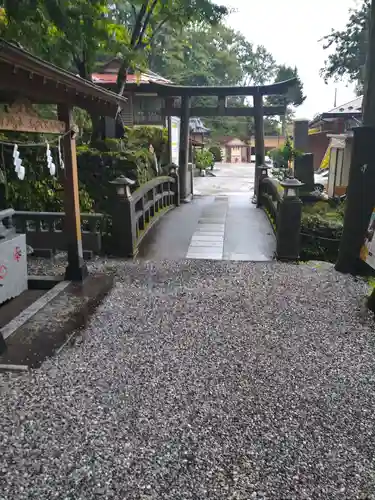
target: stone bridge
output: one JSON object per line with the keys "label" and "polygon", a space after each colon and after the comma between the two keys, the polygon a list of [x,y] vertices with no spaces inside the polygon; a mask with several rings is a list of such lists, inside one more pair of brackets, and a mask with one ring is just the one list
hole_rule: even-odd
{"label": "stone bridge", "polygon": [[255,166],[247,164],[217,164],[212,176],[194,177],[194,196],[191,203],[183,204],[165,216],[159,223],[156,231],[152,231],[139,252],[141,257],[148,259],[182,259],[186,258],[224,260],[271,261],[276,253],[276,242],[273,229],[264,211],[256,208],[251,202],[254,194],[254,182]]}

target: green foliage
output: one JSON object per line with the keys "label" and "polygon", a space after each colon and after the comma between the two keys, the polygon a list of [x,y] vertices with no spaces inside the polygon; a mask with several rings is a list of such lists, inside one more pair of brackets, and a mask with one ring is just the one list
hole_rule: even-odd
{"label": "green foliage", "polygon": [[209,150],[212,154],[215,162],[221,162],[222,160],[222,152],[220,147],[215,145],[210,147]]}
{"label": "green foliage", "polygon": [[[242,85],[262,84],[269,81],[276,72],[277,66],[271,54],[262,46],[255,46],[251,43],[240,33],[221,23],[216,26],[212,26],[202,23],[192,23],[185,26],[183,30],[166,27],[156,37],[150,51],[148,61],[150,69],[181,85]],[[205,124],[210,128],[213,139],[225,136],[248,137],[254,127],[252,118],[240,117],[214,117],[205,119]],[[192,104],[198,106],[216,106],[215,98],[203,97],[193,99]],[[234,107],[242,107],[249,104],[241,97],[230,97],[227,105]],[[275,121],[265,118],[265,130],[267,134],[277,133],[277,125]]]}
{"label": "green foliage", "polygon": [[[26,171],[26,175],[24,181],[19,180],[14,170],[13,159],[13,148],[9,146],[2,146],[1,155],[1,160],[3,176],[2,177],[5,182],[5,206],[13,208],[17,210],[36,211],[63,211],[63,188],[61,183],[58,178],[51,177],[47,167],[46,150],[44,146],[25,148],[27,147],[20,147],[20,154]],[[81,210],[85,212],[91,211],[92,207],[92,201],[84,186],[80,182],[80,200]],[[30,141],[30,134],[24,134],[8,133],[10,134],[0,136],[1,140],[12,141]],[[51,150],[56,166],[58,163],[57,148],[51,146]],[[33,133],[33,139],[37,142],[42,142],[42,137]]]}
{"label": "green foliage", "polygon": [[139,126],[139,127],[125,128],[125,142],[134,146],[147,147],[151,144],[159,161],[163,164],[167,163],[168,143],[168,130],[164,128],[152,126]]}
{"label": "green foliage", "polygon": [[302,153],[294,148],[292,141],[290,137],[288,137],[285,142],[280,148],[276,148],[270,151],[269,155],[274,162],[276,166],[272,172],[274,176],[280,180],[284,179],[288,168],[290,164],[295,158],[299,157]]}
{"label": "green foliage", "polygon": [[118,151],[100,151],[99,149],[83,146],[77,148],[77,155],[80,180],[89,194],[93,201],[93,208],[95,212],[106,213],[110,212],[111,202],[111,193],[113,197],[113,187],[109,182],[120,175],[124,175],[127,177],[136,181],[136,187],[146,182],[155,176],[155,172],[152,168],[152,159],[148,150],[140,149],[142,150],[124,152]]}
{"label": "green foliage", "polygon": [[[111,139],[104,141],[97,141],[93,146],[83,145],[77,147],[78,168],[80,187],[80,200],[81,210],[85,212],[95,211],[107,212],[109,208],[111,187],[109,181],[122,174],[136,181],[135,188],[148,181],[157,175],[154,162],[154,155],[148,148],[152,144],[158,157],[165,153],[167,145],[167,133],[165,129],[154,127],[137,127],[126,131],[125,138],[121,140]],[[47,168],[46,151],[45,146],[25,148],[20,148],[21,155],[26,171],[25,180],[21,181],[15,175],[12,154],[14,148],[5,146],[2,152],[3,166],[0,170],[0,185],[4,180],[6,184],[6,205],[18,210],[35,211],[63,211],[63,188],[58,178],[52,178]],[[5,136],[0,136],[2,140],[23,142],[30,141],[30,134],[15,134],[10,133]],[[51,146],[52,153],[56,166],[58,163],[57,148]],[[37,142],[44,142],[41,136],[33,135],[33,139]]]}
{"label": "green foliage", "polygon": [[210,0],[197,0],[193,2],[184,0],[19,0],[0,0],[0,35],[6,39],[18,42],[34,53],[65,68],[74,68],[82,78],[89,79],[98,58],[104,54],[110,57],[121,56],[122,62],[118,77],[119,89],[128,72],[137,67],[145,66],[145,57],[151,46],[155,35],[166,25],[177,28],[194,21],[214,24],[227,14],[227,9],[214,3]]}
{"label": "green foliage", "polygon": [[209,24],[215,24],[223,18],[228,12],[226,7],[217,5],[210,0],[197,0],[193,1],[181,0],[134,0],[130,2],[123,0],[117,0],[113,6],[112,11],[117,22],[123,22],[128,28],[130,35],[130,42],[122,52],[122,63],[119,70],[117,79],[118,89],[122,92],[126,82],[127,75],[133,68],[146,66],[146,58],[154,43],[156,37],[163,28],[176,29],[180,30],[183,26],[192,22],[203,22]]}
{"label": "green foliage", "polygon": [[13,0],[3,0],[6,16],[1,33],[3,37],[13,41],[18,41],[26,48],[46,59],[68,69],[72,68],[83,78],[90,79],[98,53],[103,50],[113,54],[120,50],[123,45],[129,43],[129,33],[126,27],[113,22],[111,15],[111,3],[107,0],[56,0],[21,0],[22,7],[15,8],[18,3]]}
{"label": "green foliage", "polygon": [[320,260],[334,262],[337,260],[339,244],[343,230],[345,203],[341,203],[338,207],[333,208],[326,202],[318,202],[313,205],[304,205],[302,214],[301,237],[302,244],[301,251],[301,256],[302,260]]}
{"label": "green foliage", "polygon": [[334,50],[328,57],[325,63],[325,67],[321,71],[322,75],[327,82],[330,78],[339,79],[346,77],[352,82],[357,83],[359,92],[363,86],[364,80],[364,70],[367,52],[367,35],[369,23],[370,5],[370,0],[362,0],[358,8],[351,10],[348,22],[343,30],[332,30],[330,34],[326,36],[322,39],[324,49]]}
{"label": "green foliage", "polygon": [[206,168],[211,168],[214,164],[214,155],[209,150],[205,149],[201,150],[196,150],[195,155],[195,159],[196,167],[201,170],[208,169]]}
{"label": "green foliage", "polygon": [[288,94],[284,96],[271,96],[267,97],[267,104],[273,106],[286,106],[286,120],[289,121],[293,118],[293,108],[300,106],[304,102],[306,98],[303,93],[303,86],[302,82],[299,77],[297,68],[294,68],[283,65],[279,65],[277,69],[274,81],[275,83],[280,82],[294,78],[297,78],[297,84],[289,90]]}
{"label": "green foliage", "polygon": [[136,127],[125,129],[125,135],[123,139],[107,139],[103,141],[97,141],[90,146],[81,146],[77,148],[79,173],[80,180],[93,200],[94,210],[101,213],[108,213],[111,205],[111,192],[113,195],[113,188],[109,182],[122,174],[136,181],[134,189],[158,175],[154,163],[154,156],[148,147],[152,145],[160,164],[160,158],[166,153],[168,142],[167,130],[159,127]]}
{"label": "green foliage", "polygon": [[301,152],[294,148],[292,141],[290,137],[288,137],[285,142],[284,145],[281,146],[280,151],[280,156],[282,160],[282,165],[286,166],[297,157],[301,156]]}
{"label": "green foliage", "polygon": [[269,80],[275,70],[275,63],[270,53],[263,46],[255,47],[240,33],[222,24],[213,26],[203,23],[186,24],[183,31],[170,29],[163,31],[155,40],[149,58],[150,69],[172,79],[175,83],[195,85],[217,85],[262,84]]}

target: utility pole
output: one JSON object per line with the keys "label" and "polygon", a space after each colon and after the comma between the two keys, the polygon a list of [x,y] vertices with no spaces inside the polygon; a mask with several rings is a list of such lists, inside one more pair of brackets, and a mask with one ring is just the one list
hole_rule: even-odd
{"label": "utility pole", "polygon": [[[371,0],[369,33],[368,38],[368,48],[365,71],[365,80],[362,113],[362,125],[353,130],[352,148],[349,179],[343,232],[340,244],[338,260],[336,264],[336,269],[341,272],[355,274],[365,274],[368,267],[360,260],[360,252],[364,242],[369,223],[375,204],[375,152],[374,148],[375,138],[375,0]],[[373,299],[375,307],[375,293]]]}

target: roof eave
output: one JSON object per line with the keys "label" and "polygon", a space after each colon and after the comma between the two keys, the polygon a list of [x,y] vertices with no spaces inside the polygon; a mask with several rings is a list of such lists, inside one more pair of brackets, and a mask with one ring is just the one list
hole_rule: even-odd
{"label": "roof eave", "polygon": [[33,75],[37,75],[41,77],[54,82],[58,85],[64,86],[68,89],[89,97],[91,97],[114,108],[121,104],[125,104],[127,99],[112,92],[95,85],[95,84],[47,62],[40,58],[0,38],[0,61],[17,69],[18,67],[27,72]]}

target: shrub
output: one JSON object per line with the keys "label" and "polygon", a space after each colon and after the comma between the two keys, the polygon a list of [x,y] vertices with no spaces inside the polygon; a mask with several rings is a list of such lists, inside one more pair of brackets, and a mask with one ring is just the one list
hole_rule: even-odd
{"label": "shrub", "polygon": [[209,148],[209,150],[213,155],[215,163],[216,162],[221,162],[222,160],[222,152],[220,147],[215,145]]}
{"label": "shrub", "polygon": [[[149,149],[150,143],[153,146],[159,165],[166,161],[168,138],[166,129],[155,127],[135,127],[125,129],[125,137],[121,139],[108,139],[95,142],[91,145],[82,145],[77,147],[77,154],[80,194],[80,202],[81,210],[85,212],[94,211],[107,212],[109,208],[108,201],[111,187],[109,181],[122,174],[136,181],[135,188],[151,179],[157,175],[154,155]],[[26,170],[25,180],[20,181],[14,171],[12,146],[4,146],[2,153],[2,163],[6,166],[0,169],[0,208],[12,207],[17,210],[36,211],[63,211],[63,188],[58,178],[51,177],[47,168],[46,151],[45,146],[31,147],[20,147],[21,157]],[[10,133],[5,136],[0,134],[1,140],[12,142],[32,142],[43,143],[46,137],[36,134]],[[56,141],[56,136],[51,136],[51,151],[56,165],[58,165],[58,159]]]}
{"label": "shrub", "polygon": [[153,166],[153,158],[151,153],[146,149],[141,149],[134,151],[128,151],[124,152],[111,150],[112,151],[103,151],[85,146],[77,148],[77,155],[80,180],[89,194],[93,201],[94,210],[98,212],[107,213],[110,209],[110,198],[113,191],[110,181],[121,175],[123,175],[135,181],[134,189],[156,176],[156,173]]}
{"label": "shrub", "polygon": [[212,153],[208,150],[206,149],[202,149],[204,150],[196,150],[195,155],[195,157],[196,167],[201,170],[209,168],[213,166],[214,164],[214,157]]}
{"label": "shrub", "polygon": [[274,162],[275,162],[278,167],[283,168],[288,168],[290,162],[294,160],[296,157],[301,156],[301,152],[295,149],[290,138],[287,138],[285,142],[281,147],[273,149],[269,153],[269,155]]}
{"label": "shrub", "polygon": [[343,203],[336,208],[332,208],[327,202],[319,202],[312,205],[307,205],[303,207],[301,230],[301,260],[318,260],[334,262],[337,260],[339,245],[343,230],[343,225],[345,204]]}
{"label": "shrub", "polygon": [[[14,170],[13,157],[13,146],[2,146],[2,181],[3,191],[6,199],[1,202],[1,208],[5,208],[10,207],[16,210],[33,211],[63,211],[63,188],[59,179],[51,176],[47,167],[46,152],[46,147],[44,146],[22,147],[19,148],[21,160],[26,172],[24,181],[19,180]],[[43,143],[43,137],[37,134],[9,133],[6,136],[2,135],[1,140],[18,143],[35,141],[37,143]],[[80,182],[79,186],[80,190],[80,205],[82,211],[87,212],[92,211],[92,201],[84,185]],[[57,146],[52,142],[56,137],[51,137],[51,152],[55,163],[58,168]]]}

